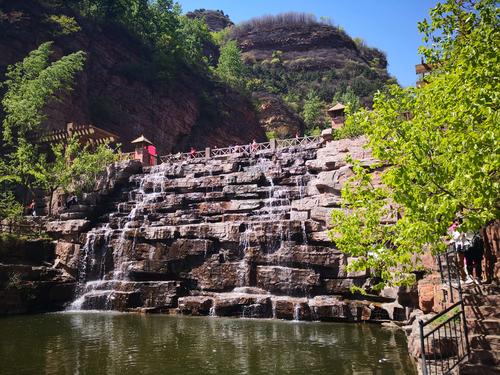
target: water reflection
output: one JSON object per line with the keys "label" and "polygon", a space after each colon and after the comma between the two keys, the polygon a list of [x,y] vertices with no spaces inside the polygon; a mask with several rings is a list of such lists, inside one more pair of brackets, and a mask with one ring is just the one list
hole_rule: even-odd
{"label": "water reflection", "polygon": [[0,319],[0,374],[201,374],[415,374],[414,370],[408,357],[404,335],[399,332],[368,324],[314,323],[300,323],[273,321],[177,317],[104,313],[65,313]]}

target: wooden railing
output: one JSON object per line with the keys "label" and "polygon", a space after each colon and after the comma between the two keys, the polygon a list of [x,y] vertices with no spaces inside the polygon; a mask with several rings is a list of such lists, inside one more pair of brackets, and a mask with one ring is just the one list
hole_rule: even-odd
{"label": "wooden railing", "polygon": [[207,148],[201,151],[196,151],[185,153],[181,153],[166,155],[160,157],[161,162],[164,163],[188,160],[195,160],[213,158],[222,158],[230,155],[247,156],[252,156],[267,150],[283,151],[291,147],[317,145],[321,144],[323,138],[319,137],[299,137],[295,138],[278,140],[275,139],[267,142],[243,145],[238,145],[222,148]]}

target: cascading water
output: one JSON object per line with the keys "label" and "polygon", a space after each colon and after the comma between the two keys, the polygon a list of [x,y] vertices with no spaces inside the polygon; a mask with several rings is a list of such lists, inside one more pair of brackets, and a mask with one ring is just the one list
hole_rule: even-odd
{"label": "cascading water", "polygon": [[[121,217],[126,208],[130,206],[130,202],[117,205],[117,211],[114,215],[117,219],[117,229],[112,229],[109,223],[88,232],[86,241],[82,251],[78,273],[78,283],[76,291],[76,299],[69,305],[68,310],[96,309],[113,309],[116,296],[117,288],[122,287],[128,283],[127,276],[130,269],[134,264],[125,254],[128,232],[133,230],[132,240],[129,253],[134,254],[136,243],[137,228],[133,228],[138,220],[147,221],[147,215],[143,212],[145,207],[156,200],[164,193],[162,183],[164,178],[161,166],[152,168],[149,174],[144,175],[136,189],[132,189],[127,195],[133,204],[125,220]],[[108,251],[111,247],[113,251],[113,258],[111,269],[107,270],[106,265],[108,261]],[[146,194],[145,185],[149,185],[149,190]],[[113,237],[119,238],[112,245]],[[99,250],[99,257],[96,255]]]}
{"label": "cascading water", "polygon": [[[313,269],[303,264],[310,260],[299,253],[308,250],[296,244],[307,245],[306,220],[297,219],[295,200],[304,198],[307,179],[300,175],[305,163],[304,157],[295,157],[293,153],[282,155],[269,152],[258,159],[255,154],[247,158],[232,156],[226,160],[178,161],[154,167],[145,173],[130,177],[130,189],[119,196],[115,211],[105,216],[110,221],[88,232],[86,243],[81,252],[82,256],[77,299],[71,309],[129,309],[142,306],[154,306],[154,302],[142,303],[154,293],[165,293],[158,290],[152,291],[161,283],[179,283],[184,290],[182,295],[173,290],[173,302],[163,304],[169,308],[177,307],[177,298],[185,296],[190,287],[200,295],[207,293],[222,293],[224,298],[241,298],[247,305],[234,310],[247,317],[276,315],[276,303],[264,302],[269,294],[273,298],[307,296],[316,275]],[[209,315],[228,313],[225,304],[219,299],[220,305],[213,304]],[[264,296],[260,299],[251,299],[246,295],[254,293]],[[300,317],[300,307],[287,310]],[[217,278],[223,278],[223,282],[211,282]]]}

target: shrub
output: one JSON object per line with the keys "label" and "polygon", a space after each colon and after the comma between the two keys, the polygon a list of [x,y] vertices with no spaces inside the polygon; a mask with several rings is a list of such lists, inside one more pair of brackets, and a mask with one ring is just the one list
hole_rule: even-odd
{"label": "shrub", "polygon": [[81,30],[81,28],[75,19],[71,17],[64,15],[52,15],[47,18],[49,22],[57,25],[59,29],[57,33],[63,35],[68,35],[77,32]]}

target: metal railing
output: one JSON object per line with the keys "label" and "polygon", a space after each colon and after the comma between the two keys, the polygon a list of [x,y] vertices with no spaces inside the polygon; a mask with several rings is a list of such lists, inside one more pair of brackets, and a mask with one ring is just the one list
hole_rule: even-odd
{"label": "metal railing", "polygon": [[462,289],[458,256],[454,246],[449,246],[446,252],[437,255],[436,259],[441,277],[443,296],[443,302],[452,304],[428,321],[419,320],[421,348],[421,366],[423,375],[440,374],[448,374],[464,360],[469,357],[470,350],[467,324],[462,296]]}
{"label": "metal railing", "polygon": [[421,366],[423,375],[442,374],[449,374],[463,361],[469,357],[470,349],[468,338],[468,333],[465,315],[463,301],[461,300],[453,304],[431,319],[426,322],[419,320],[421,353]]}
{"label": "metal railing", "polygon": [[274,139],[268,142],[256,143],[242,145],[238,145],[222,148],[207,148],[201,151],[194,151],[185,153],[169,154],[171,155],[159,156],[162,163],[170,162],[195,160],[204,159],[215,157],[225,157],[231,155],[236,155],[244,157],[252,156],[267,150],[278,150],[283,151],[288,148],[299,146],[320,145],[322,138],[320,137],[311,137],[310,136],[279,140]]}
{"label": "metal railing", "polygon": [[453,245],[448,247],[446,252],[436,255],[436,259],[441,277],[441,282],[443,286],[442,290],[443,292],[443,301],[446,303],[450,302],[454,303],[456,299],[457,301],[462,299],[462,288],[460,274],[458,255]]}

